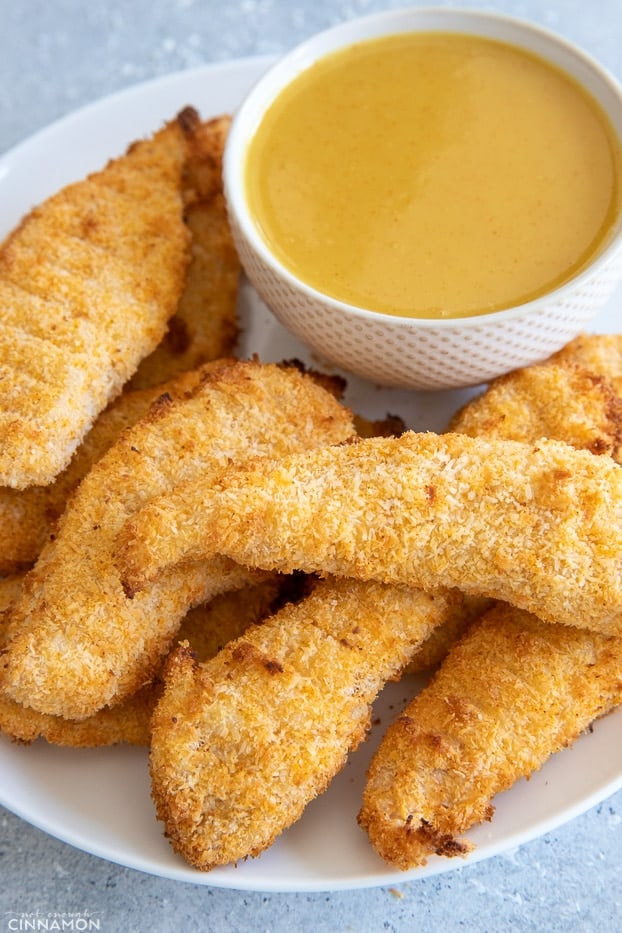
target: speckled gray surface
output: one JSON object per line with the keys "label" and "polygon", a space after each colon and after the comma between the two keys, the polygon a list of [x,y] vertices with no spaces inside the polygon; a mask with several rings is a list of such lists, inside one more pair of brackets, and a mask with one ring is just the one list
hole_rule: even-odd
{"label": "speckled gray surface", "polygon": [[[449,873],[396,887],[316,894],[267,894],[238,892],[169,881],[122,868],[76,850],[48,836],[0,808],[0,931],[30,929],[36,918],[57,918],[57,930],[73,916],[73,928],[80,929],[79,918],[96,917],[101,931],[265,931],[499,931],[622,931],[622,796],[621,792],[554,832],[507,854]],[[77,0],[0,0],[0,151],[4,151],[48,123],[79,106],[140,81],[212,61],[283,51],[308,35],[345,18],[403,4],[363,0],[249,0],[110,0],[88,3]],[[498,9],[546,24],[583,46],[622,78],[622,7],[619,0],[533,2],[466,3],[462,6]]]}

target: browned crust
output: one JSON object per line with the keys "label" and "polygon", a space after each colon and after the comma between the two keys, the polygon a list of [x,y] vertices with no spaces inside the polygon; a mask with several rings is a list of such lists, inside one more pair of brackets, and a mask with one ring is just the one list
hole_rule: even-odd
{"label": "browned crust", "polygon": [[[214,483],[214,473],[197,471],[192,477],[175,485],[169,502],[166,497],[155,497],[153,510],[147,504],[140,512],[140,526],[138,534],[131,516],[120,529],[115,546],[115,558],[126,594],[133,596],[143,591],[159,577],[163,563],[169,565],[175,562],[174,555],[181,546],[200,538],[200,530],[204,515],[201,504]],[[279,364],[280,372],[292,374],[289,383],[293,401],[291,405],[292,431],[296,426],[304,435],[312,424],[329,444],[356,437],[350,415],[338,404],[326,404],[325,392],[339,401],[344,388],[344,381],[339,377],[327,376],[304,366],[299,360],[290,360]],[[217,376],[219,385],[233,401],[239,389],[245,386],[244,370],[238,367],[219,372]],[[281,437],[273,437],[276,455],[285,454],[289,446],[289,433],[285,429]],[[317,388],[316,392],[301,389],[308,384],[304,380],[310,380]],[[184,553],[186,567],[194,562],[192,554]],[[344,416],[348,418],[351,432],[344,431]],[[256,401],[258,416],[262,399],[258,397]],[[246,366],[261,365],[256,361],[249,361]],[[170,528],[175,528],[175,534],[170,534]]]}
{"label": "browned crust", "polygon": [[[123,743],[147,746],[150,742],[151,731],[150,724],[152,714],[162,689],[161,679],[157,676],[151,684],[147,684],[126,700],[111,708],[106,708],[83,720],[70,720],[37,712],[0,695],[0,729],[14,741],[27,744],[41,737],[51,744],[72,747],[97,747]],[[283,580],[276,577],[267,579],[256,586],[218,596],[210,603],[196,608],[187,614],[180,627],[179,638],[189,641],[194,657],[201,661],[213,657],[229,641],[240,636],[250,624],[256,623],[278,603],[287,588]],[[8,611],[21,595],[23,576],[0,580],[0,649],[7,638],[10,628],[10,616]]]}
{"label": "browned crust", "polygon": [[164,672],[165,692],[154,713],[151,752],[152,791],[158,815],[174,848],[201,870],[259,854],[302,813],[309,801],[323,792],[370,727],[370,704],[387,679],[397,676],[417,646],[445,616],[450,600],[396,587],[353,581],[327,579],[318,583],[307,598],[287,606],[230,644],[207,664],[198,665],[188,647],[180,649],[168,661]]}
{"label": "browned crust", "polygon": [[462,855],[473,849],[472,843],[460,837],[468,828],[493,816],[492,797],[538,770],[550,755],[572,743],[595,718],[622,700],[622,640],[568,627],[548,624],[502,603],[476,622],[448,654],[435,677],[388,730],[371,763],[359,820],[377,851],[387,861],[404,870],[424,864],[431,855]]}
{"label": "browned crust", "polygon": [[150,138],[132,144],[125,155],[108,163],[103,170],[65,188],[31,211],[0,246],[0,301],[3,327],[0,336],[0,368],[3,380],[3,399],[0,408],[0,484],[19,488],[50,483],[66,465],[95,418],[117,394],[143,358],[157,346],[178,303],[183,288],[189,256],[189,234],[183,220],[182,175],[186,158],[187,134],[195,123],[187,112]]}
{"label": "browned crust", "polygon": [[175,313],[168,322],[168,330],[160,344],[150,356],[142,362],[131,382],[132,388],[144,388],[164,381],[180,371],[193,369],[205,362],[232,354],[238,337],[236,309],[240,271],[240,264],[229,227],[222,187],[222,157],[231,119],[224,115],[197,125],[189,140],[184,176],[184,218],[191,235],[191,257],[184,290]]}
{"label": "browned crust", "polygon": [[479,398],[469,401],[451,420],[448,430],[469,435],[494,437],[529,442],[541,437],[561,439],[577,449],[584,449],[599,455],[618,456],[622,437],[622,402],[611,385],[605,378],[569,361],[524,368],[496,379]]}
{"label": "browned crust", "polygon": [[[354,433],[350,413],[310,378],[291,368],[256,362],[225,362],[206,365],[200,385],[181,399],[163,402],[163,395],[147,416],[125,432],[87,474],[60,519],[54,540],[47,544],[27,582],[24,595],[13,612],[24,623],[1,659],[2,688],[9,698],[42,712],[74,719],[85,718],[106,705],[118,703],[154,676],[188,609],[225,590],[237,588],[257,579],[257,574],[224,558],[197,564],[170,573],[130,601],[127,597],[115,566],[114,544],[119,530],[136,509],[185,477],[216,475],[232,457],[241,459],[265,451],[283,452],[340,440]],[[306,411],[305,420],[297,420],[300,411]]]}
{"label": "browned crust", "polygon": [[562,363],[569,362],[579,366],[605,379],[611,383],[617,395],[622,397],[622,334],[593,334],[581,333],[550,358],[553,363]]}
{"label": "browned crust", "polygon": [[[129,564],[133,549],[152,549],[162,569],[188,556],[195,560],[218,552],[248,566],[285,572],[295,569],[419,587],[432,591],[456,587],[472,595],[507,600],[547,620],[579,625],[611,634],[622,633],[622,585],[617,558],[622,541],[622,473],[609,457],[598,457],[558,441],[543,439],[535,444],[460,435],[406,432],[398,438],[372,438],[280,458],[249,461],[222,474],[217,484],[201,490],[202,511],[195,515],[191,496],[184,505],[179,488],[132,518],[133,539],[127,539],[124,557]],[[169,513],[187,516],[188,555],[179,536],[161,543]],[[159,527],[158,536],[146,532]]]}

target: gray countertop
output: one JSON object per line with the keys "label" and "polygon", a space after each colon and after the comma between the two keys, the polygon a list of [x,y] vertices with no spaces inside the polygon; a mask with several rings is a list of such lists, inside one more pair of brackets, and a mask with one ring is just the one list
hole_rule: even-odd
{"label": "gray countertop", "polygon": [[[126,869],[68,846],[0,807],[0,931],[34,929],[35,918],[49,918],[39,929],[85,929],[85,918],[98,918],[96,928],[105,931],[179,931],[183,930],[244,931],[389,931],[622,930],[622,857],[620,853],[622,791],[557,830],[505,854],[443,874],[403,884],[341,892],[284,894],[252,893],[177,882]],[[4,152],[53,120],[82,105],[144,80],[210,62],[284,51],[307,35],[347,18],[401,4],[367,0],[109,0],[86,4],[77,0],[0,0],[0,152]],[[461,4],[465,7],[490,7],[539,22],[576,41],[622,78],[622,8],[619,0],[560,0]]]}

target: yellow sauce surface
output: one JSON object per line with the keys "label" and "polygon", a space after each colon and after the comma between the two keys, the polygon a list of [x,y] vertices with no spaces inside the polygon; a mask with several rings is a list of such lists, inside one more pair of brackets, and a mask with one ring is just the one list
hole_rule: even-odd
{"label": "yellow sauce surface", "polygon": [[297,78],[273,103],[248,146],[245,182],[251,211],[265,241],[288,269],[317,290],[343,301],[390,314],[435,318],[482,314],[531,300],[575,276],[604,245],[620,210],[621,146],[610,124],[594,100],[573,79],[523,50],[495,41],[451,33],[407,33],[364,42],[324,58]]}

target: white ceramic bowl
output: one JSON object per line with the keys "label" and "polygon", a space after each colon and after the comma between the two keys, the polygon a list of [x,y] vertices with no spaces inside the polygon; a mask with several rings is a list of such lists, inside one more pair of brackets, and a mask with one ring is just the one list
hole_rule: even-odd
{"label": "white ceramic bowl", "polygon": [[225,191],[233,234],[246,275],[266,304],[284,325],[323,358],[348,371],[385,385],[422,389],[435,389],[479,384],[513,368],[528,365],[549,356],[582,330],[608,299],[622,277],[622,218],[617,223],[606,248],[575,278],[541,298],[522,305],[479,316],[439,320],[396,317],[349,305],[323,294],[296,278],[275,258],[258,231],[245,199],[244,168],[247,147],[267,108],[288,83],[319,58],[355,42],[393,33],[436,30],[474,34],[518,45],[560,67],[581,83],[595,98],[608,115],[617,134],[622,138],[622,89],[606,71],[583,52],[556,35],[531,24],[498,14],[439,8],[387,11],[347,22],[311,38],[284,57],[261,78],[236,113],[227,144],[224,163]]}

